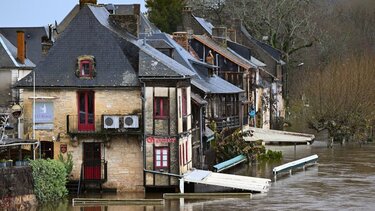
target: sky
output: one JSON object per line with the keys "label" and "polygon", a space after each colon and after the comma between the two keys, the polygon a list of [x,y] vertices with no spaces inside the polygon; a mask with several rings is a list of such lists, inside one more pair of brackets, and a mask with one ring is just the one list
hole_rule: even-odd
{"label": "sky", "polygon": [[[54,24],[55,22],[60,23],[67,14],[72,10],[75,5],[79,3],[79,0],[0,0],[0,27],[20,27],[41,26],[45,26],[49,24]],[[109,3],[118,4],[141,4],[141,12],[146,12],[144,0],[97,0],[97,4],[105,4]]]}

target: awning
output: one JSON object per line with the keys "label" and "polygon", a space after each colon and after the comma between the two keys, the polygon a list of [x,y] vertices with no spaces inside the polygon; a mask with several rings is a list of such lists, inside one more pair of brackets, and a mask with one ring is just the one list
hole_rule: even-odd
{"label": "awning", "polygon": [[244,176],[220,173],[216,173],[209,171],[195,169],[186,173],[183,178],[185,182],[189,182],[224,187],[233,188],[241,190],[246,190],[260,192],[268,192],[270,185],[271,180],[269,179],[253,177]]}
{"label": "awning", "polygon": [[268,142],[275,142],[296,143],[305,143],[309,142],[310,143],[314,141],[315,137],[314,135],[310,134],[299,133],[283,131],[258,128],[257,128],[245,126],[243,129],[244,131],[248,131],[248,130],[252,131],[253,136],[244,137],[245,141],[256,141],[261,140],[267,143]]}
{"label": "awning", "polygon": [[0,147],[19,146],[22,145],[31,145],[36,144],[39,142],[36,140],[28,140],[22,139],[10,138],[8,139],[2,139],[4,140],[0,143]]}
{"label": "awning", "polygon": [[191,92],[191,98],[193,101],[194,102],[199,105],[206,105],[208,102],[202,98],[197,94]]}

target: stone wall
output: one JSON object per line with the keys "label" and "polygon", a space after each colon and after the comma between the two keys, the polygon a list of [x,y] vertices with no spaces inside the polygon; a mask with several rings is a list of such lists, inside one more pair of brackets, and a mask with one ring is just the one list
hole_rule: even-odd
{"label": "stone wall", "polygon": [[[54,145],[54,156],[56,160],[60,152],[60,144],[67,144],[67,152],[72,153],[74,164],[71,178],[79,180],[83,155],[83,143],[88,142],[97,142],[101,143],[101,155],[108,163],[108,178],[107,182],[103,184],[103,187],[110,188],[117,188],[118,191],[143,191],[143,158],[141,148],[141,138],[137,135],[128,135],[124,134],[112,135],[109,138],[98,134],[87,134],[83,136],[77,136],[77,142],[72,142],[71,138],[67,132],[67,115],[77,115],[77,90],[36,90],[36,97],[43,97],[46,99],[37,99],[39,101],[53,102],[54,110],[54,126],[53,130],[36,130],[36,139],[43,141],[53,141]],[[129,89],[127,90],[95,90],[95,115],[100,116],[104,114],[120,115],[137,114],[141,112],[140,89]],[[32,98],[33,94],[30,90],[25,90],[23,95],[24,111],[25,135],[32,138],[32,108],[33,102]],[[60,139],[57,141],[58,134],[60,134]]]}
{"label": "stone wall", "polygon": [[37,203],[35,196],[33,193],[33,182],[32,171],[30,167],[9,167],[5,168],[0,168],[0,210],[5,210],[9,208],[15,208],[18,210],[28,208]]}

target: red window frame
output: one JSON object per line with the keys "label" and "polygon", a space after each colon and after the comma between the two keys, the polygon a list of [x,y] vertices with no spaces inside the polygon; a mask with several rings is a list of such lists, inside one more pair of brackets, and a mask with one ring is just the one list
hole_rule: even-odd
{"label": "red window frame", "polygon": [[[95,131],[95,95],[94,91],[78,91],[77,94],[77,103],[78,119],[77,117],[78,123],[78,131]],[[81,108],[83,108],[82,114],[84,118],[82,123],[81,119]],[[89,101],[90,103],[89,97],[93,98],[92,99],[92,105],[89,106]],[[81,100],[80,102],[81,96],[84,101],[84,105],[81,105]],[[89,111],[92,110],[91,112]]]}
{"label": "red window frame", "polygon": [[188,161],[188,141],[186,141],[185,144],[186,144],[185,149],[185,156],[186,160],[185,165]]}
{"label": "red window frame", "polygon": [[[170,164],[170,155],[169,148],[167,147],[155,147],[154,150],[154,169],[160,169],[169,168]],[[158,154],[157,154],[158,150],[160,152],[159,157],[158,159]],[[164,155],[166,155],[166,159],[164,159]]]}
{"label": "red window frame", "polygon": [[[92,61],[90,60],[81,60],[80,63],[79,74],[80,72],[80,77],[91,77],[93,76],[92,71],[93,73],[93,68]],[[88,63],[88,70],[84,69],[85,65],[87,65]],[[85,72],[88,71],[88,73]]]}
{"label": "red window frame", "polygon": [[154,97],[154,118],[157,119],[165,119],[169,117],[169,101],[167,97]]}

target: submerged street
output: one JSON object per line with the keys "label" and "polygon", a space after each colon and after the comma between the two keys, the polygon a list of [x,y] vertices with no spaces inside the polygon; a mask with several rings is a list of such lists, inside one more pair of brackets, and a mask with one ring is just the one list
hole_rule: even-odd
{"label": "submerged street", "polygon": [[[296,151],[294,151],[294,146],[268,146],[269,149],[282,151],[284,156],[283,162],[259,164],[256,166],[244,166],[236,172],[239,174],[273,179],[269,192],[266,194],[254,194],[252,199],[228,199],[206,200],[166,200],[165,206],[99,206],[95,209],[102,210],[192,210],[295,210],[371,210],[375,205],[373,198],[375,191],[375,165],[373,161],[375,157],[374,151],[375,147],[374,143],[361,146],[358,144],[347,144],[346,146],[336,145],[331,149],[326,147],[326,143],[317,141],[310,145],[300,145],[296,147]],[[272,173],[273,167],[294,160],[311,155],[316,153],[319,157],[317,165],[309,167],[306,171],[300,170],[293,172],[292,176],[287,175],[278,177],[275,183]],[[142,198],[142,194],[112,194],[101,196],[104,198]],[[67,208],[71,210],[80,210],[81,207],[72,207],[71,202],[60,204],[61,208]],[[146,198],[160,198],[161,194],[150,193],[146,195]],[[47,205],[36,209],[41,210],[52,205]],[[86,196],[87,197],[100,197],[100,195]],[[89,209],[94,207],[85,207]]]}

